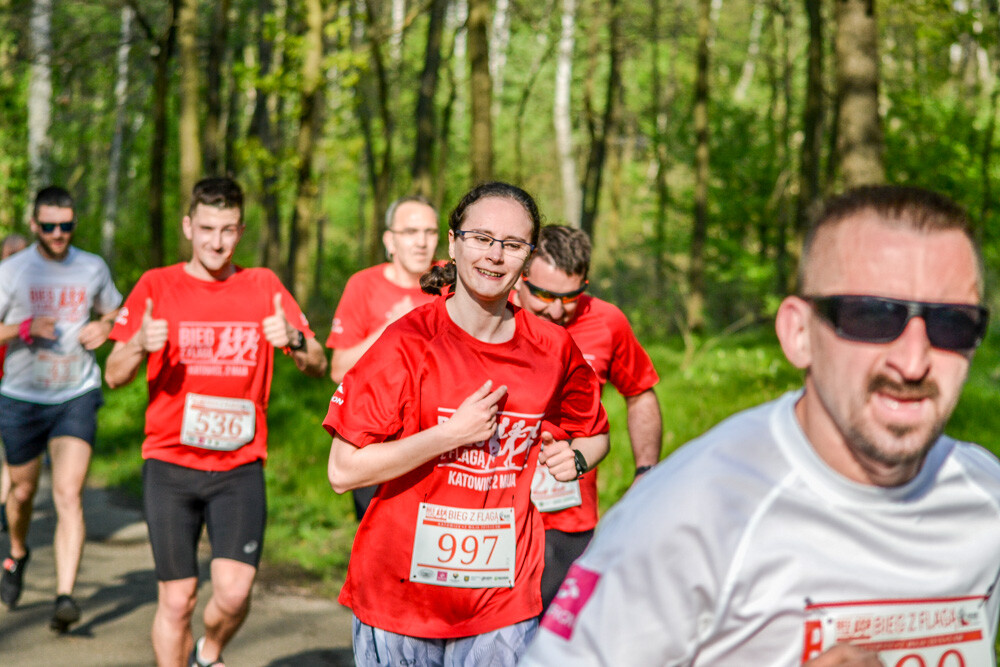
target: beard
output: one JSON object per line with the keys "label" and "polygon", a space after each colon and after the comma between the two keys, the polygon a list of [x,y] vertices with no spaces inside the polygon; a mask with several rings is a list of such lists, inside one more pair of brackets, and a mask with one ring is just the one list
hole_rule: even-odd
{"label": "beard", "polygon": [[[884,427],[888,435],[874,433],[872,428],[866,428],[858,422],[851,422],[845,434],[854,449],[869,459],[890,467],[920,464],[942,433],[947,420],[947,417],[937,419],[928,426],[924,424],[888,424]],[[867,402],[875,393],[883,391],[900,400],[936,400],[941,392],[936,382],[925,378],[916,382],[898,382],[883,375],[877,375],[870,380],[865,396]]]}
{"label": "beard", "polygon": [[62,251],[56,251],[53,247],[50,242],[45,239],[43,235],[39,234],[36,237],[37,242],[43,249],[46,256],[52,259],[59,260],[63,259],[68,253],[70,245],[72,241],[72,235],[65,236],[66,240],[66,244]]}

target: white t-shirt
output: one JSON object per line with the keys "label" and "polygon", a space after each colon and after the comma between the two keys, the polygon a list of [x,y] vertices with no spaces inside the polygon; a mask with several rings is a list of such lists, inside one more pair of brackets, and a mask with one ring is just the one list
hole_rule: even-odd
{"label": "white t-shirt", "polygon": [[80,331],[90,320],[92,309],[104,315],[121,305],[122,297],[112,281],[108,267],[102,258],[71,246],[66,257],[60,261],[47,260],[39,252],[36,243],[0,263],[0,316],[4,324],[18,324],[30,317],[52,316],[56,318],[57,340],[36,339],[30,347],[17,337],[10,341],[0,387],[0,394],[20,400],[44,404],[62,403],[101,386],[100,372],[92,352],[86,350],[78,341]]}
{"label": "white t-shirt", "polygon": [[916,479],[898,488],[880,488],[854,483],[834,472],[813,451],[793,414],[799,391],[732,417],[686,446],[640,480],[601,522],[591,546],[572,568],[522,665],[799,665],[839,640],[866,645],[878,651],[887,665],[993,665],[998,603],[996,586],[1000,561],[1000,463],[982,448],[941,436]]}

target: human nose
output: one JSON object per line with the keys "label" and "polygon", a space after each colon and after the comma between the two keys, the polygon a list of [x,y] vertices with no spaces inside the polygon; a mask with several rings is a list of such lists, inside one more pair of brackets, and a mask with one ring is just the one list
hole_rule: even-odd
{"label": "human nose", "polygon": [[900,373],[903,379],[912,381],[919,380],[927,374],[930,364],[930,353],[932,347],[927,334],[926,324],[922,317],[913,317],[909,321],[901,335],[895,340],[888,344],[889,348],[887,362]]}
{"label": "human nose", "polygon": [[502,242],[498,240],[494,239],[488,247],[486,251],[486,256],[494,262],[500,262],[503,260],[504,250]]}
{"label": "human nose", "polygon": [[555,320],[559,320],[565,313],[565,305],[559,297],[550,302],[547,308],[551,317]]}

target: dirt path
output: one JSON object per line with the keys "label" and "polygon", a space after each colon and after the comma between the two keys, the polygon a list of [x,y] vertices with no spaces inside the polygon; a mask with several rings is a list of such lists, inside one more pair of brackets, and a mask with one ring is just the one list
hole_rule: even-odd
{"label": "dirt path", "polygon": [[[102,489],[87,489],[84,498],[88,535],[75,596],[82,609],[82,621],[60,637],[47,628],[54,597],[54,566],[52,544],[54,515],[46,479],[36,501],[34,520],[29,536],[32,558],[25,571],[25,587],[19,605],[13,612],[0,605],[0,665],[126,666],[155,664],[148,636],[155,608],[156,582],[144,524],[138,504]],[[332,600],[286,592],[274,587],[256,586],[252,609],[243,628],[224,653],[228,666],[352,666],[350,613]],[[201,586],[195,624],[196,637],[200,631],[201,609],[209,597],[210,583]],[[0,558],[7,553],[9,542],[5,534],[0,537]],[[207,562],[203,562],[202,572],[207,572]]]}

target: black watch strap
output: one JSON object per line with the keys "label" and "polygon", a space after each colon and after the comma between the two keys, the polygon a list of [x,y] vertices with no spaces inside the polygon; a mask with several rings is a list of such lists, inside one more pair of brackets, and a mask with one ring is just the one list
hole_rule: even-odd
{"label": "black watch strap", "polygon": [[579,449],[573,449],[574,455],[574,461],[577,474],[579,478],[589,470],[589,467],[584,455]]}
{"label": "black watch strap", "polygon": [[298,351],[303,349],[306,345],[306,338],[303,332],[296,329],[297,337],[294,343],[292,342],[289,343],[288,348],[293,351]]}

